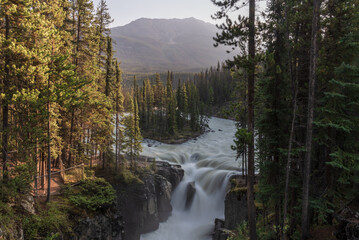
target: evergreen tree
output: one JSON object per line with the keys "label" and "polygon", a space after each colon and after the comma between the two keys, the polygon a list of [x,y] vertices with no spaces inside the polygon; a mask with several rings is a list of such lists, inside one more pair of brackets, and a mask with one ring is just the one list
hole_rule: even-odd
{"label": "evergreen tree", "polygon": [[[115,109],[116,107],[115,114],[115,166],[116,173],[118,170],[119,161],[118,159],[120,154],[123,150],[125,146],[124,145],[124,134],[123,129],[124,128],[119,125],[123,125],[123,105],[124,99],[122,91],[122,82],[121,71],[119,67],[119,64],[116,59],[115,66],[115,75],[116,79],[115,94]],[[125,164],[121,163],[121,167],[123,168]]]}
{"label": "evergreen tree", "polygon": [[125,135],[127,139],[126,142],[127,148],[127,152],[126,152],[130,159],[132,168],[136,166],[135,161],[139,155],[139,154],[142,150],[141,142],[142,138],[139,126],[139,122],[138,109],[137,101],[135,98],[134,102],[131,98],[130,103],[130,110],[129,108],[130,113],[125,118]]}
{"label": "evergreen tree", "polygon": [[166,88],[166,102],[167,112],[166,112],[168,132],[171,136],[172,135],[176,134],[177,129],[176,116],[176,100],[175,96],[173,92],[172,81],[172,73],[168,72]]}

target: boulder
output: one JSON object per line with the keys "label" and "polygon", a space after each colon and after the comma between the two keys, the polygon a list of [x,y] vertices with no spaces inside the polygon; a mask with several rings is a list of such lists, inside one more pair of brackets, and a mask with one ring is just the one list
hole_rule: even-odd
{"label": "boulder", "polygon": [[27,212],[31,214],[35,214],[35,204],[33,196],[29,195],[25,195],[20,201],[20,206]]}
{"label": "boulder", "polygon": [[224,228],[224,220],[222,219],[215,219],[215,227],[214,232],[212,236],[212,240],[225,240],[229,237],[228,232],[228,230]]}
{"label": "boulder", "polygon": [[185,209],[189,209],[192,204],[194,197],[194,196],[196,192],[195,183],[194,181],[189,183],[188,184],[186,190],[186,196]]}

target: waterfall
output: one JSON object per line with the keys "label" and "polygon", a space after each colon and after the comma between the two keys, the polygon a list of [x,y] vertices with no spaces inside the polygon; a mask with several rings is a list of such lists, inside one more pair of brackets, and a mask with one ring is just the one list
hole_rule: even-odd
{"label": "waterfall", "polygon": [[159,229],[154,232],[142,235],[140,240],[208,240],[212,239],[211,234],[214,227],[214,218],[224,218],[224,200],[229,179],[231,175],[238,173],[239,167],[239,163],[235,161],[235,152],[231,150],[235,129],[234,121],[215,118],[210,118],[209,125],[212,131],[204,134],[196,140],[191,140],[185,143],[177,145],[170,145],[148,140],[143,141],[143,155],[154,157],[158,160],[162,160],[181,165],[185,172],[184,178],[174,191],[172,197],[172,203],[173,209],[172,216],[165,222],[160,224]]}

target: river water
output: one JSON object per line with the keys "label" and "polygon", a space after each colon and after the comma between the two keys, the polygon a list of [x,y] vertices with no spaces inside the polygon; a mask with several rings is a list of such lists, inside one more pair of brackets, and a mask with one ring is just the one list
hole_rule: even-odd
{"label": "river water", "polygon": [[[228,180],[231,175],[238,173],[239,162],[235,160],[235,153],[231,148],[235,131],[234,121],[216,118],[209,119],[209,126],[213,131],[204,134],[196,140],[191,140],[183,144],[173,145],[163,144],[149,140],[143,141],[143,155],[181,165],[185,172],[183,180],[177,187],[173,193],[171,202],[173,207],[172,216],[165,222],[160,224],[159,229],[154,232],[142,235],[140,240],[210,240],[214,225],[214,218],[224,218],[224,201]],[[187,192],[187,188],[188,184],[193,182],[196,190],[192,202],[186,206]]]}

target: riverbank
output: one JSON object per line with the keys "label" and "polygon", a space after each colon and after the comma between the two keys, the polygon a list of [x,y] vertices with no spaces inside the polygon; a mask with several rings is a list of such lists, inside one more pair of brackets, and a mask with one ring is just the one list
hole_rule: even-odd
{"label": "riverbank", "polygon": [[157,141],[162,143],[169,144],[181,144],[191,140],[193,140],[197,138],[206,132],[206,131],[191,132],[187,131],[189,132],[184,132],[180,134],[178,134],[171,136],[157,136],[149,134],[143,134],[144,139],[148,139]]}
{"label": "riverbank", "polygon": [[157,141],[162,143],[169,144],[181,144],[186,142],[197,138],[203,134],[209,131],[209,129],[205,128],[201,130],[197,131],[193,131],[189,128],[186,128],[181,131],[179,131],[172,135],[160,133],[152,131],[142,131],[141,133],[144,139],[148,139]]}

